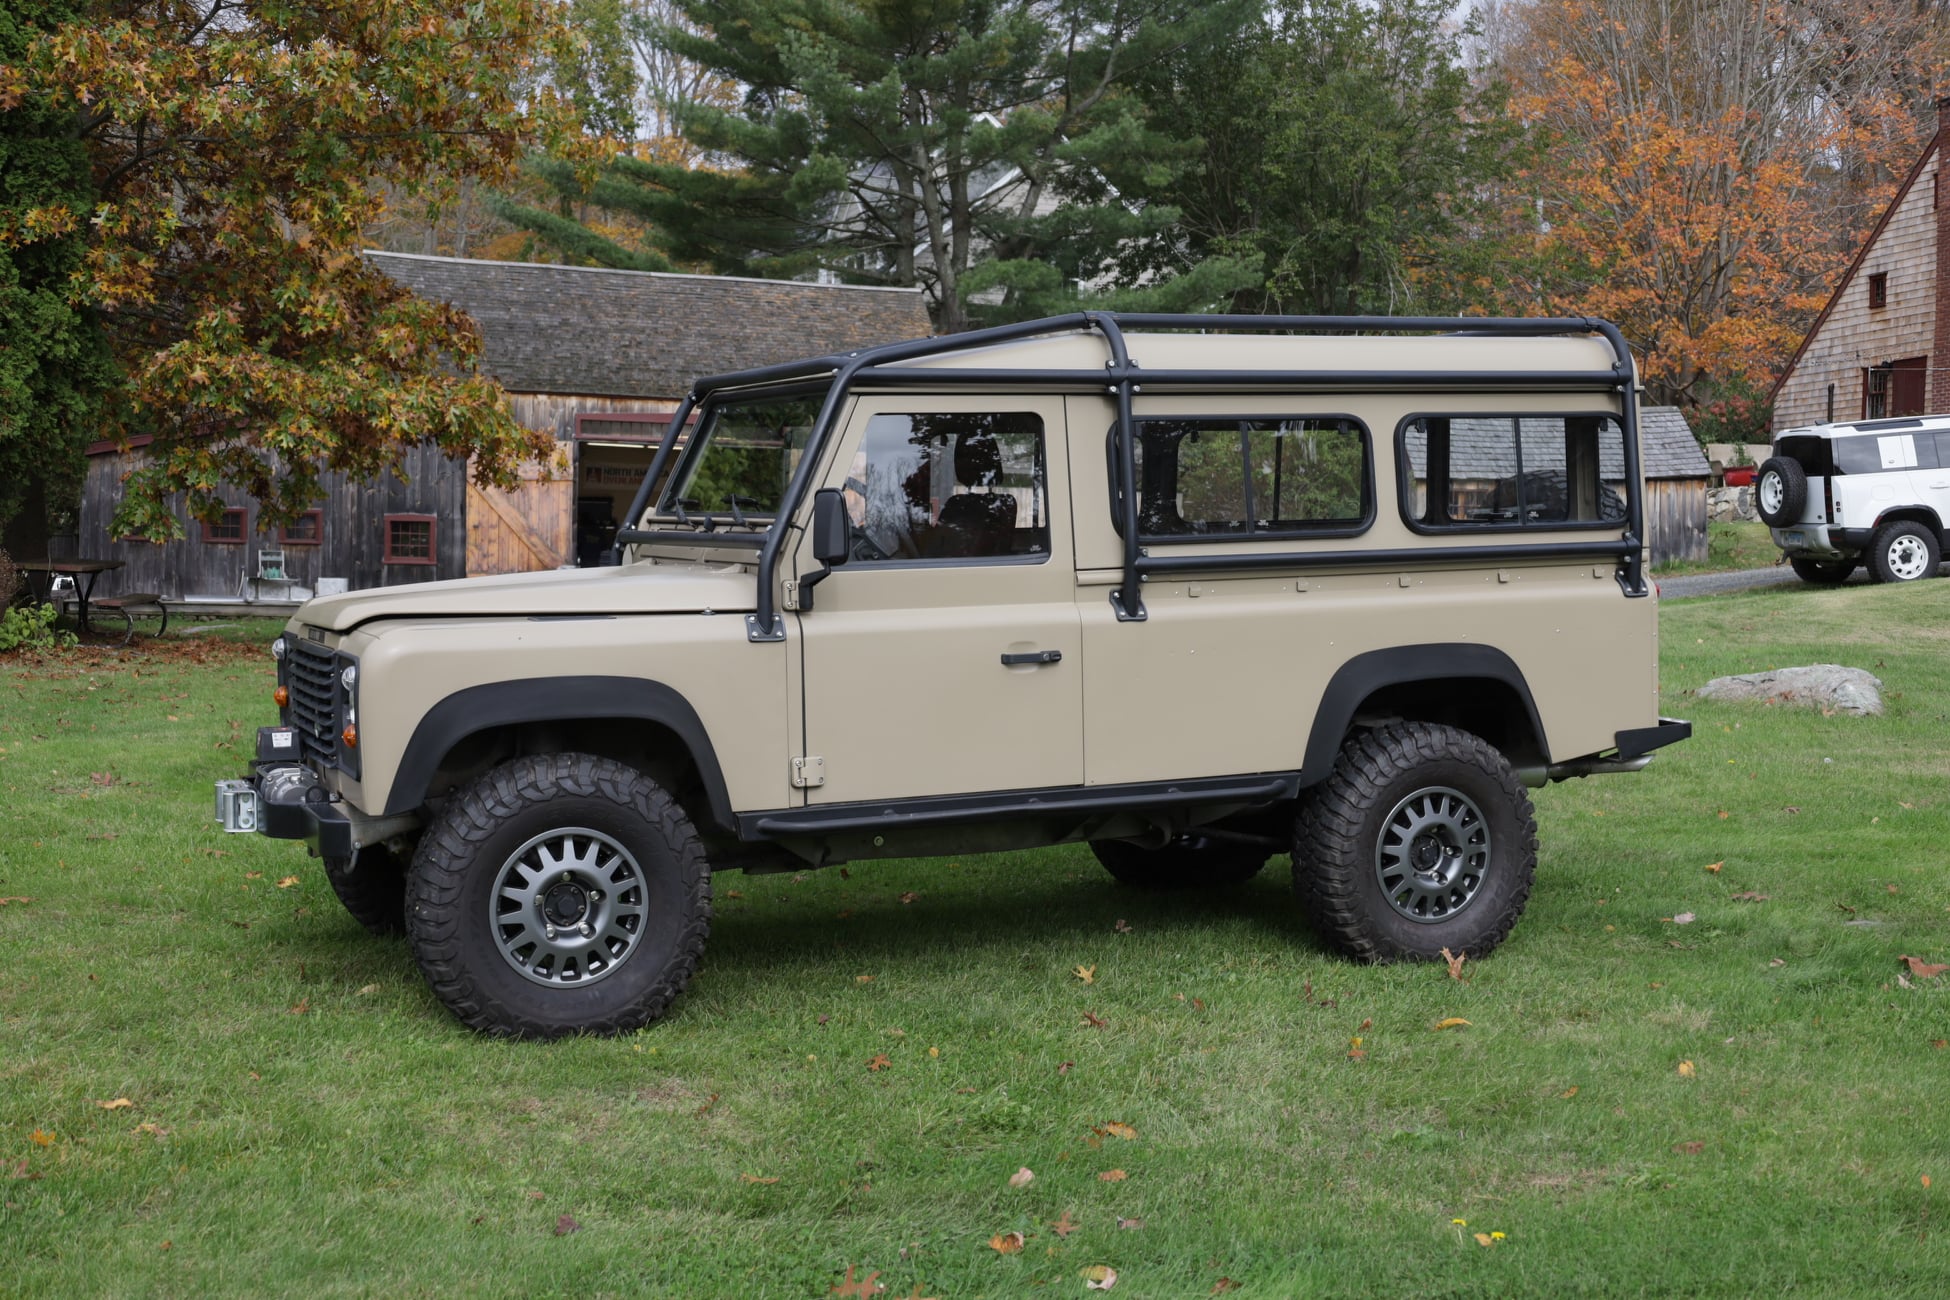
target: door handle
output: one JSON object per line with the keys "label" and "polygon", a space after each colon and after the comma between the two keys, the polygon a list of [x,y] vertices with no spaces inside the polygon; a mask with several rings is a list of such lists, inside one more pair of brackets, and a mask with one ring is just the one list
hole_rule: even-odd
{"label": "door handle", "polygon": [[1061,661],[1062,651],[1052,649],[1015,653],[1003,653],[1000,657],[1001,665],[1008,666],[1053,664]]}

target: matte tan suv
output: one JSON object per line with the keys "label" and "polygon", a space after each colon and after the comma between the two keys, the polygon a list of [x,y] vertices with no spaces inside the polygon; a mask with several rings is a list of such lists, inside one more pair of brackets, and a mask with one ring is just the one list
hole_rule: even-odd
{"label": "matte tan suv", "polygon": [[1362,961],[1487,954],[1524,909],[1536,859],[1528,785],[1637,767],[1690,729],[1656,713],[1656,601],[1644,580],[1634,367],[1619,333],[1605,322],[1124,316],[1091,313],[700,380],[647,474],[610,567],[357,592],[307,603],[276,642],[282,726],[262,729],[253,776],[218,787],[225,827],[309,841],[350,912],[375,932],[404,929],[435,992],[469,1026],[524,1037],[628,1030],[661,1016],[693,976],[709,928],[711,874],[1085,842],[1119,881],[1155,889],[1237,883],[1289,851],[1299,902],[1329,944]]}

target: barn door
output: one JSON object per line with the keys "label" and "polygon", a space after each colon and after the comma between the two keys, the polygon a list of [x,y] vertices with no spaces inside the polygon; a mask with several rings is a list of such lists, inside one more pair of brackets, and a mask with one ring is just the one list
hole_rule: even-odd
{"label": "barn door", "polygon": [[520,485],[513,493],[469,483],[466,490],[467,544],[466,575],[475,576],[553,569],[573,561],[572,528],[574,483],[564,467],[549,464],[523,465]]}

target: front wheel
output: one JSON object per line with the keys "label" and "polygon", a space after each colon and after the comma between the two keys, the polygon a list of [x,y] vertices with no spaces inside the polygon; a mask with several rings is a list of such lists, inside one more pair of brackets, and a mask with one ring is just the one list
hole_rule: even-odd
{"label": "front wheel", "polygon": [[453,797],[424,835],[407,882],[407,926],[412,948],[437,997],[468,1026],[504,1037],[551,1038],[573,1033],[611,1034],[629,1031],[658,1019],[686,986],[700,961],[710,919],[710,873],[699,835],[683,810],[654,780],[623,764],[583,753],[518,758],[490,771]]}
{"label": "front wheel", "polygon": [[1349,738],[1326,780],[1301,804],[1293,860],[1294,882],[1303,910],[1324,939],[1350,956],[1365,961],[1427,960],[1449,952],[1483,957],[1505,939],[1526,905],[1535,869],[1536,832],[1531,803],[1504,757],[1476,735],[1445,725],[1414,722],[1386,725]]}
{"label": "front wheel", "polygon": [[1176,838],[1161,847],[1150,848],[1126,841],[1108,840],[1091,841],[1090,846],[1097,859],[1119,883],[1140,889],[1163,890],[1229,886],[1242,883],[1257,874],[1271,856],[1271,849],[1261,845],[1209,836],[1195,831]]}
{"label": "front wheel", "polygon": [[359,850],[354,859],[327,857],[322,860],[328,881],[348,913],[372,935],[384,937],[399,935],[405,928],[406,863],[383,844],[374,844]]}
{"label": "front wheel", "polygon": [[1803,581],[1818,585],[1833,585],[1845,583],[1858,566],[1855,559],[1834,560],[1819,560],[1803,557],[1792,557],[1789,562],[1795,574]]}
{"label": "front wheel", "polygon": [[1941,559],[1940,546],[1932,530],[1925,525],[1911,520],[1897,520],[1882,526],[1873,536],[1867,556],[1871,578],[1880,583],[1915,581],[1936,575]]}

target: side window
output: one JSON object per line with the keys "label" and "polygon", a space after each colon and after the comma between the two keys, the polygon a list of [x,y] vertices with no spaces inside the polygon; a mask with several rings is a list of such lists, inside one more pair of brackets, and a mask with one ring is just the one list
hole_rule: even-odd
{"label": "side window", "polygon": [[885,414],[872,416],[846,474],[844,492],[854,531],[853,558],[862,562],[1047,557],[1050,544],[1043,423],[1035,413]]}
{"label": "side window", "polygon": [[[1369,516],[1368,438],[1365,426],[1349,418],[1230,419],[1202,418],[1138,420],[1135,444],[1140,536],[1153,539],[1261,536],[1361,530]],[[1110,436],[1115,457],[1115,429]]]}
{"label": "side window", "polygon": [[1621,525],[1627,516],[1622,425],[1611,416],[1419,416],[1404,423],[1399,434],[1402,507],[1409,524],[1421,532],[1457,528],[1548,528]]}

